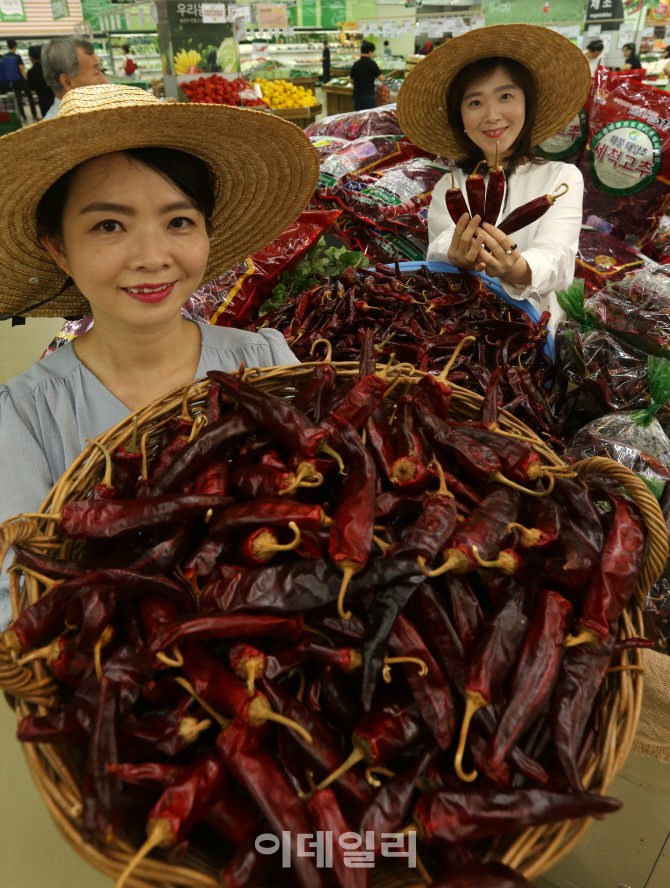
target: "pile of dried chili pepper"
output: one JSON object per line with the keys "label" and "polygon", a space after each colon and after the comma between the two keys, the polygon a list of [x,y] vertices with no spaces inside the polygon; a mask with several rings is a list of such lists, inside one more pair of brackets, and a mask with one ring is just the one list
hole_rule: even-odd
{"label": "pile of dried chili pepper", "polygon": [[[367,328],[360,330],[358,373],[341,378],[332,364],[318,364],[304,380],[294,402],[273,397],[236,374],[215,373],[204,411],[168,422],[151,466],[136,445],[108,456],[112,470],[86,499],[62,507],[60,534],[78,539],[78,561],[60,560],[17,546],[17,562],[47,585],[46,594],[23,611],[3,639],[20,664],[41,659],[61,687],[58,708],[26,716],[18,728],[23,742],[65,744],[79,750],[83,803],[82,828],[86,841],[144,842],[117,884],[121,887],[148,853],[178,860],[188,844],[217,862],[226,888],[283,882],[282,861],[289,855],[296,883],[306,888],[368,884],[345,860],[351,847],[338,839],[362,831],[373,863],[385,855],[385,833],[417,833],[419,862],[440,885],[524,885],[522,878],[490,861],[501,855],[516,830],[569,818],[601,817],[620,803],[584,791],[580,776],[597,732],[600,688],[609,668],[627,668],[630,644],[620,645],[616,621],[630,599],[643,558],[646,531],[636,507],[620,490],[587,490],[568,476],[550,482],[531,444],[504,434],[496,426],[502,370],[492,373],[479,417],[454,416],[449,381],[427,376],[403,394],[393,388],[392,367],[376,373],[375,335]],[[321,868],[297,837],[319,831],[333,835],[332,868]],[[258,851],[256,837],[289,836],[275,856]],[[394,292],[406,298],[400,278]]]}

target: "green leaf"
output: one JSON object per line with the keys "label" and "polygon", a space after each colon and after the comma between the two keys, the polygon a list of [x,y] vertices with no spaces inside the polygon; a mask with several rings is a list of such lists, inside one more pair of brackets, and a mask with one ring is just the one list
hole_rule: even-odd
{"label": "green leaf", "polygon": [[631,420],[646,429],[651,423],[657,411],[665,405],[670,397],[670,362],[662,358],[649,356],[647,361],[650,393],[650,404],[645,408],[631,412]]}
{"label": "green leaf", "polygon": [[639,478],[644,482],[656,500],[660,500],[665,488],[665,483],[659,478],[654,478],[638,473],[637,472]]}
{"label": "green leaf", "polygon": [[574,279],[572,283],[567,290],[562,290],[556,291],[557,299],[561,308],[565,313],[569,317],[578,323],[585,329],[589,329],[590,325],[584,307],[584,281],[580,279]]}

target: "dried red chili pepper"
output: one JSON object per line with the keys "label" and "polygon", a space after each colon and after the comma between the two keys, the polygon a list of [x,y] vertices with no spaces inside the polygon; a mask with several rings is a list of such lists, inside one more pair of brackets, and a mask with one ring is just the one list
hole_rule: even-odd
{"label": "dried red chili pepper", "polygon": [[103,677],[99,685],[97,711],[83,776],[83,793],[82,834],[87,842],[96,833],[110,839],[121,825],[124,813],[122,809],[122,788],[120,782],[107,772],[107,764],[119,762],[119,687],[115,682]]}
{"label": "dried red chili pepper", "polygon": [[609,624],[619,618],[635,590],[644,557],[646,533],[644,524],[634,503],[624,496],[608,491],[607,496],[613,508],[612,521],[599,564],[589,587],[578,624],[580,630],[578,636],[569,640],[571,646],[587,641],[601,644],[608,638]]}
{"label": "dried red chili pepper", "polygon": [[138,864],[156,847],[173,847],[187,837],[196,823],[203,819],[214,805],[224,785],[227,769],[219,755],[213,752],[196,762],[188,768],[180,779],[167,789],[149,813],[147,821],[147,840],[130,861],[116,883],[116,888],[122,888]]}
{"label": "dried red chili pepper", "polygon": [[540,548],[548,545],[559,539],[561,527],[561,517],[559,505],[550,497],[534,498],[524,504],[524,511],[530,525],[526,527],[522,524],[513,521],[508,526],[508,530],[520,533],[520,541],[522,546],[530,548]]}
{"label": "dried red chili pepper", "polygon": [[453,535],[451,547],[445,551],[445,563],[434,571],[428,571],[420,556],[418,560],[422,570],[429,576],[435,576],[451,570],[457,573],[463,573],[476,569],[477,563],[473,555],[473,548],[477,548],[480,557],[486,560],[494,559],[499,551],[501,543],[508,533],[507,526],[516,519],[520,506],[520,495],[517,490],[504,486],[497,486],[470,514]]}
{"label": "dried red chili pepper", "polygon": [[484,215],[486,194],[486,184],[482,175],[477,172],[480,166],[487,161],[483,160],[477,164],[474,170],[466,179],[466,190],[468,203],[471,217],[478,215],[481,221]]}
{"label": "dried red chili pepper", "polygon": [[555,488],[559,496],[563,501],[567,514],[574,529],[597,554],[601,553],[605,537],[599,512],[592,501],[588,492],[580,484],[573,480],[556,477]]}
{"label": "dried red chili pepper", "polygon": [[521,441],[495,431],[479,428],[473,424],[465,422],[457,422],[451,421],[451,427],[471,439],[489,447],[494,451],[501,464],[502,470],[505,476],[521,483],[535,480],[543,474],[543,467],[539,456],[528,443]]}
{"label": "dried red chili pepper", "polygon": [[176,707],[166,714],[154,715],[146,715],[139,718],[132,713],[126,714],[122,722],[123,747],[126,755],[134,760],[156,755],[158,751],[170,756],[175,756],[182,752],[198,740],[201,734],[208,730],[212,724],[212,720],[198,717],[205,713],[189,695],[184,695]]}
{"label": "dried red chili pepper", "polygon": [[339,434],[339,447],[346,460],[347,469],[330,531],[329,554],[337,566],[344,574],[338,597],[338,613],[345,618],[343,602],[351,578],[366,566],[373,542],[376,500],[375,496],[376,470],[371,456],[362,443],[360,438],[353,428],[335,416],[336,424]]}
{"label": "dried red chili pepper", "polygon": [[551,709],[551,731],[554,748],[570,785],[575,792],[585,792],[579,770],[578,761],[588,721],[592,713],[594,702],[613,656],[617,632],[615,623],[603,644],[581,644],[571,648],[565,652],[552,698]]}
{"label": "dried red chili pepper", "polygon": [[498,428],[499,410],[501,401],[500,390],[500,384],[502,372],[502,368],[498,367],[491,373],[480,410],[480,421],[488,428],[493,430]]}
{"label": "dried red chili pepper", "polygon": [[223,496],[227,493],[229,477],[229,469],[227,460],[213,460],[199,471],[196,477],[194,491],[195,495],[214,495]]}
{"label": "dried red chili pepper", "polygon": [[501,464],[494,452],[488,447],[470,439],[464,435],[454,430],[446,423],[424,408],[420,401],[415,399],[415,407],[419,419],[425,432],[438,446],[446,449],[456,460],[461,466],[476,477],[488,479],[500,473]]}
{"label": "dried red chili pepper", "polygon": [[413,394],[423,405],[428,410],[444,421],[448,419],[451,405],[452,395],[452,389],[437,379],[433,376],[427,375],[420,379],[413,390]]}
{"label": "dried red chili pepper", "polygon": [[453,165],[450,160],[451,168],[452,185],[446,192],[445,196],[447,209],[452,220],[457,225],[464,214],[470,215],[465,199],[460,188],[455,187],[453,172]]}
{"label": "dried red chili pepper", "polygon": [[464,576],[448,574],[446,580],[456,631],[467,660],[472,655],[484,628],[484,618],[477,598],[473,591],[468,579]]}
{"label": "dried red chili pepper", "polygon": [[[268,525],[276,527],[287,526],[294,521],[300,529],[318,530],[330,526],[331,520],[320,505],[313,505],[282,498],[260,499],[252,503],[245,503],[229,506],[214,516],[208,528],[209,536],[216,537],[228,533],[262,525]],[[187,567],[191,566],[196,556],[193,556],[187,563]]]}
{"label": "dried red chili pepper", "polygon": [[335,368],[328,362],[317,365],[303,383],[301,388],[293,402],[294,407],[310,418],[318,425],[326,417],[325,402],[336,385],[337,376]]}
{"label": "dried red chili pepper", "polygon": [[[261,885],[267,876],[271,865],[271,857],[256,849],[256,836],[250,836],[245,842],[240,845],[233,856],[220,873],[222,888],[246,888],[250,885],[257,884]],[[264,830],[262,826],[258,830],[258,834]]]}
{"label": "dried red chili pepper", "polygon": [[[399,613],[389,639],[389,646],[395,656],[386,662],[396,659],[402,662],[405,678],[423,718],[431,730],[439,746],[445,750],[450,744],[453,736],[455,723],[455,707],[447,679],[423,641],[420,634],[404,614]],[[424,663],[420,671],[417,667],[417,663]]]}
{"label": "dried red chili pepper", "polygon": [[159,626],[148,639],[148,646],[151,651],[171,650],[174,645],[186,640],[191,641],[201,641],[216,638],[220,639],[246,637],[268,637],[279,638],[289,641],[297,640],[302,635],[304,623],[302,614],[279,616],[252,614],[234,614],[204,615],[200,614],[196,616],[186,616]]}
{"label": "dried red chili pepper", "polygon": [[496,141],[496,154],[494,167],[489,170],[489,178],[486,190],[486,194],[485,207],[482,219],[482,223],[486,223],[495,226],[502,206],[506,184],[506,178],[505,171],[499,166],[498,159],[498,151],[499,143]]}
{"label": "dried red chili pepper", "polygon": [[150,527],[154,527],[205,516],[210,511],[221,509],[233,502],[232,498],[209,495],[175,494],[134,500],[95,501],[89,500],[77,501],[64,505],[61,514],[60,531],[63,536],[80,539],[107,538],[129,534]]}
{"label": "dried red chili pepper", "polygon": [[477,710],[498,701],[505,681],[516,661],[531,625],[516,599],[509,598],[486,623],[472,656],[468,661],[467,675],[464,687],[464,696],[466,704],[454,766],[459,777],[466,782],[471,782],[477,778],[477,771],[467,774],[463,771],[462,762],[468,731],[472,717]]}
{"label": "dried red chili pepper", "polygon": [[351,828],[347,823],[340,809],[334,792],[330,789],[325,789],[314,794],[307,802],[307,808],[317,830],[332,838],[332,860],[333,874],[342,888],[368,888],[369,884],[368,874],[365,868],[352,868],[349,864],[349,860],[345,856],[345,848],[340,842],[340,838],[351,834]]}
{"label": "dried red chili pepper", "polygon": [[498,227],[505,234],[510,235],[522,229],[536,221],[547,212],[559,197],[563,196],[569,190],[569,186],[563,182],[558,188],[565,188],[565,191],[553,194],[547,194],[530,201],[508,214]]}
{"label": "dried red chili pepper", "polygon": [[529,826],[587,817],[601,818],[606,814],[620,809],[621,804],[618,800],[588,793],[576,794],[560,794],[538,789],[525,789],[501,792],[496,789],[464,789],[459,792],[434,792],[420,798],[413,810],[420,840],[428,842],[448,842],[457,844],[523,829]]}
{"label": "dried red chili pepper", "polygon": [[412,617],[436,660],[442,669],[451,679],[460,693],[462,694],[466,675],[463,645],[445,608],[441,599],[428,583],[423,583],[413,594],[409,606]]}
{"label": "dried red chili pepper", "polygon": [[313,457],[320,442],[327,433],[326,429],[313,424],[290,403],[267,394],[254,386],[240,380],[236,380],[219,371],[209,371],[208,376],[218,382],[223,390],[238,402],[243,409],[247,413],[262,427],[267,429],[291,448],[299,451],[308,457]]}
{"label": "dried red chili pepper", "polygon": [[217,749],[236,777],[254,799],[268,820],[274,833],[288,832],[290,837],[293,867],[296,875],[303,888],[326,888],[325,877],[322,870],[317,869],[314,859],[299,855],[297,844],[299,834],[311,834],[311,828],[303,806],[282,770],[278,766],[273,756],[262,749],[260,735],[240,719],[236,719],[217,739]]}
{"label": "dried red chili pepper", "polygon": [[549,590],[542,590],[537,596],[536,609],[513,676],[508,703],[502,716],[495,735],[489,745],[491,767],[501,766],[511,747],[537,715],[541,707],[549,698],[557,678],[563,653],[563,644],[572,615],[572,606],[565,598]]}

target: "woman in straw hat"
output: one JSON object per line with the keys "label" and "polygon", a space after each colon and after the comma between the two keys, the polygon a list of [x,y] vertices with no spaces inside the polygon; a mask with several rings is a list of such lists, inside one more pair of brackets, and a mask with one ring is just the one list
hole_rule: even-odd
{"label": "woman in straw hat", "polygon": [[[305,135],[293,125],[266,114],[223,106],[163,104],[142,90],[128,86],[102,85],[68,91],[56,118],[0,138],[0,312],[14,316],[94,316],[92,329],[0,388],[0,522],[15,513],[36,511],[49,489],[83,449],[85,438],[94,438],[155,398],[212,370],[297,363],[279,332],[268,328],[256,333],[182,321],[179,309],[203,280],[210,280],[271,242],[302,213],[314,190],[319,171],[317,155]],[[0,584],[0,629],[10,620],[5,574]]]}
{"label": "woman in straw hat", "polygon": [[554,193],[564,182],[570,188],[541,219],[509,237],[492,224],[482,224],[481,218],[464,216],[454,225],[445,206],[445,193],[452,183],[448,174],[436,186],[428,215],[429,241],[428,259],[449,262],[466,271],[479,271],[497,278],[511,298],[532,301],[539,312],[550,310],[552,331],[561,314],[554,292],[572,281],[582,215],[583,177],[575,166],[538,157],[533,147],[557,133],[579,113],[590,91],[590,67],[582,52],[561,35],[539,26],[517,24],[494,26],[472,31],[453,39],[429,55],[405,80],[398,97],[398,118],[406,135],[424,150],[456,160],[455,184],[465,192],[465,180],[481,160],[490,168],[494,166],[497,146],[500,164],[506,172],[506,190],[498,223],[513,210],[541,195]]}

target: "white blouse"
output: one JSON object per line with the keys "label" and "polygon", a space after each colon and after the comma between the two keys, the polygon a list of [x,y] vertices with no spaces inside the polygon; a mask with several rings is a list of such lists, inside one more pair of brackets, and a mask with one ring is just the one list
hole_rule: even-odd
{"label": "white blouse", "polygon": [[[567,288],[574,278],[575,264],[581,225],[584,186],[582,174],[576,166],[560,162],[549,162],[545,164],[527,164],[519,167],[508,180],[503,205],[498,222],[502,221],[509,213],[527,202],[544,194],[554,193],[563,182],[570,188],[540,219],[511,236],[531,270],[531,283],[525,287],[499,282],[511,298],[518,300],[530,299],[540,313],[548,309],[552,315],[549,327],[553,334],[562,313],[555,295],[555,290]],[[445,200],[446,191],[451,185],[451,175],[447,174],[438,183],[434,190],[428,214],[429,247],[427,257],[429,261],[450,262],[448,255],[455,226],[448,213]],[[455,184],[465,192],[466,173],[455,168],[454,174]]]}

